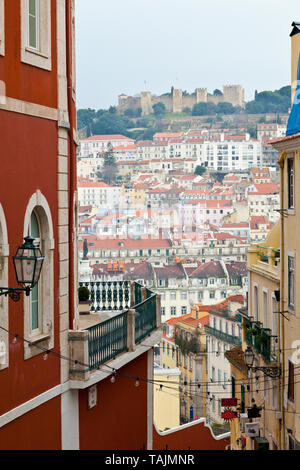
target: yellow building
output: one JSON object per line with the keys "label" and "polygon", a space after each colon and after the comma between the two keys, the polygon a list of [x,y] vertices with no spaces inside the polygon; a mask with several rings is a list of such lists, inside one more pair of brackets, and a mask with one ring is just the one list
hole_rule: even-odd
{"label": "yellow building", "polygon": [[225,352],[225,356],[230,363],[231,369],[231,383],[234,384],[234,394],[237,399],[239,414],[238,418],[234,419],[230,422],[230,446],[231,450],[246,450],[250,449],[250,439],[246,438],[244,430],[243,423],[249,420],[246,418],[247,414],[247,408],[249,405],[249,394],[247,389],[248,379],[248,369],[244,361],[244,352],[241,345],[239,345]]}
{"label": "yellow building", "polygon": [[122,187],[122,199],[124,203],[129,205],[129,207],[138,208],[136,209],[141,209],[145,208],[146,204],[146,191],[145,193],[146,186],[141,184],[136,185],[131,187],[127,185],[123,186]]}
{"label": "yellow building", "polygon": [[[280,384],[280,354],[279,305],[277,300],[280,287],[280,225],[278,221],[268,235],[263,245],[251,245],[248,254],[248,277],[249,281],[248,302],[248,309],[241,309],[243,330],[242,339],[242,347],[235,348],[225,354],[231,365],[231,371],[232,379],[235,383],[235,390],[242,415],[231,423],[231,449],[238,449],[244,448],[253,450],[261,444],[272,451],[280,448],[279,396]],[[249,407],[255,403],[257,407],[262,407],[261,416],[253,421],[258,423],[259,433],[258,439],[246,438],[244,423],[250,422],[247,415],[246,402]],[[245,363],[244,356],[246,349],[251,349],[253,356],[253,367],[264,368],[259,370],[248,369]]]}
{"label": "yellow building", "polygon": [[[293,23],[293,29],[291,34],[292,68],[292,101],[293,105],[287,128],[288,137],[277,139],[272,145],[280,154],[279,160],[281,185],[280,200],[281,205],[280,230],[281,235],[280,246],[280,257],[281,261],[280,270],[280,299],[279,310],[284,313],[280,314],[281,358],[281,366],[282,370],[279,394],[278,414],[280,429],[280,449],[300,449],[300,382],[297,378],[300,359],[298,352],[300,341],[300,290],[298,296],[298,287],[297,277],[300,271],[300,192],[298,191],[300,180],[300,128],[298,124],[300,116],[299,107],[299,75],[297,78],[297,70],[299,70],[300,38],[300,23]],[[296,85],[298,87],[297,94],[295,94]]]}
{"label": "yellow building", "polygon": [[205,416],[205,384],[207,380],[206,343],[205,336],[204,325],[209,323],[209,313],[201,311],[198,306],[194,306],[191,313],[183,316],[170,319],[166,323],[167,329],[162,338],[161,343],[161,364],[164,369],[173,368],[177,366],[181,372],[180,381],[180,422],[183,423]]}
{"label": "yellow building", "polygon": [[154,367],[154,374],[153,397],[154,403],[154,422],[158,431],[163,431],[177,427],[180,425],[180,395],[179,388],[180,370],[177,368],[169,368],[165,369],[160,367]]}
{"label": "yellow building", "polygon": [[[300,183],[300,122],[299,97],[300,63],[300,23],[294,23],[291,35],[292,47],[292,109],[287,127],[287,136],[272,142],[272,146],[280,153],[279,163],[280,169],[280,218],[261,246],[252,246],[248,253],[249,285],[249,299],[248,312],[243,313],[243,336],[242,349],[249,367],[248,376],[248,403],[252,406],[254,401],[261,410],[260,415],[253,420],[258,423],[260,435],[247,441],[247,449],[263,448],[283,450],[300,450],[300,383],[297,379],[299,365],[300,298],[297,288],[297,277],[300,270],[300,239],[300,193],[296,189]],[[240,419],[232,423],[232,436],[231,447],[235,446],[244,425]],[[297,85],[297,94],[294,93]]]}

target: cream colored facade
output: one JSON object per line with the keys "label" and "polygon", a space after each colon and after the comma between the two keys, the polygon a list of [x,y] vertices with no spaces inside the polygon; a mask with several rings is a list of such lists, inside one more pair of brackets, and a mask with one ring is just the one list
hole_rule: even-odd
{"label": "cream colored facade", "polygon": [[146,193],[144,188],[136,187],[127,187],[123,185],[122,188],[122,199],[123,203],[128,204],[130,208],[131,207],[139,209],[142,209],[146,207]]}
{"label": "cream colored facade", "polygon": [[[280,426],[280,449],[300,449],[300,383],[297,379],[299,364],[299,357],[298,350],[300,342],[300,297],[298,293],[300,262],[299,252],[300,248],[300,194],[298,190],[300,179],[300,138],[299,133],[282,139],[272,145],[280,154],[279,162],[281,179],[280,183],[281,187],[280,199],[281,205],[281,216],[280,220],[281,240],[280,245],[281,267],[280,275],[281,279],[280,292],[280,312],[287,312],[280,316],[281,348],[281,362],[282,370],[279,402],[281,415]],[[293,98],[297,77],[297,71],[300,48],[300,26],[295,24],[291,37],[292,47],[292,98]]]}
{"label": "cream colored facade", "polygon": [[154,369],[154,383],[153,387],[154,407],[154,423],[159,431],[164,431],[176,427],[180,425],[180,405],[179,382],[181,371],[177,368],[164,369],[156,367]]}
{"label": "cream colored facade", "polygon": [[[248,255],[249,287],[249,307],[248,312],[251,322],[246,325],[243,340],[243,351],[250,345],[255,353],[255,361],[254,366],[269,367],[278,367],[280,362],[280,327],[280,307],[275,293],[280,291],[280,225],[279,220],[270,232],[264,243],[264,248],[260,245],[252,245],[249,250]],[[255,419],[260,425],[260,435],[268,441],[270,450],[277,450],[280,446],[280,415],[279,393],[281,385],[281,378],[270,378],[263,371],[251,372],[249,378],[251,385],[251,399],[254,399],[257,406],[263,406],[261,418]],[[266,331],[270,340],[266,350],[260,350],[261,346],[257,342],[257,337],[249,335],[250,329],[254,327],[259,324],[259,332]]]}

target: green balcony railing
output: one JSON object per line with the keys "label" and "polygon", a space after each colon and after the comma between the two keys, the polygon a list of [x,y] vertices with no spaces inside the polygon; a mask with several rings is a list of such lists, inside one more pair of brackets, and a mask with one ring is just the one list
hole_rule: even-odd
{"label": "green balcony railing", "polygon": [[[112,311],[110,310],[120,311],[128,309],[130,305],[130,281],[91,281],[87,282],[79,282],[79,286],[86,286],[90,291],[90,302],[91,300],[90,311],[91,313],[103,311]],[[140,285],[136,286],[137,292]]]}
{"label": "green balcony railing", "polygon": [[106,361],[111,359],[121,353],[127,350],[127,311],[121,314],[96,325],[86,328],[89,334],[88,338],[89,356],[89,363],[90,371],[97,368]]}
{"label": "green balcony railing", "polygon": [[254,348],[259,355],[267,362],[278,362],[278,337],[274,335],[271,335],[271,329],[263,328],[261,322],[246,320],[244,324],[245,330],[245,337],[246,343]]}
{"label": "green balcony railing", "polygon": [[156,327],[156,294],[152,294],[152,296],[147,298],[144,302],[134,306],[135,312],[135,342],[138,343],[152,332]]}
{"label": "green balcony railing", "polygon": [[241,339],[238,337],[233,336],[216,329],[211,327],[207,325],[205,325],[205,332],[208,334],[212,335],[221,340],[228,343],[236,345],[240,345],[241,343]]}
{"label": "green balcony railing", "polygon": [[[124,352],[128,350],[128,336],[127,332],[128,328],[128,309],[112,317],[89,327],[85,328],[88,332],[88,344],[89,370],[97,369],[100,365]],[[157,295],[148,289],[146,291],[146,300],[130,307],[135,310],[134,320],[135,336],[134,340],[137,344],[157,328],[157,304],[156,299]],[[141,291],[142,285],[134,282],[135,295],[138,299],[142,296]],[[130,285],[129,281],[125,288],[130,292]],[[122,283],[121,287],[125,286]],[[118,302],[116,305],[120,305]]]}

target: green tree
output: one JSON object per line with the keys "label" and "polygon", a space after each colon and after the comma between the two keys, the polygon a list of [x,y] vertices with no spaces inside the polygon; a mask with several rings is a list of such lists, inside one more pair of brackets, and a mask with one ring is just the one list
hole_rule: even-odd
{"label": "green tree", "polygon": [[113,150],[113,148],[109,142],[107,150],[104,155],[104,161],[102,171],[101,173],[103,181],[108,184],[110,184],[115,183],[115,182],[117,178],[117,166]]}
{"label": "green tree", "polygon": [[162,102],[159,102],[153,105],[153,111],[155,115],[156,116],[160,116],[164,115],[166,111],[166,107],[165,106]]}
{"label": "green tree", "polygon": [[216,112],[216,106],[214,103],[210,102],[201,102],[194,105],[192,111],[192,115],[196,116],[211,115],[215,114]]}
{"label": "green tree", "polygon": [[91,124],[93,120],[96,116],[96,113],[94,109],[89,108],[87,109],[78,109],[77,114],[77,126],[79,130],[84,128],[85,126],[89,129]]}
{"label": "green tree", "polygon": [[223,95],[222,91],[218,89],[215,89],[213,93],[214,96],[219,96]]}
{"label": "green tree", "polygon": [[217,104],[216,111],[219,114],[234,114],[235,109],[233,105],[231,103],[227,102],[221,102]]}
{"label": "green tree", "polygon": [[127,129],[134,127],[134,123],[125,117],[112,113],[106,111],[105,113],[101,114],[99,118],[92,122],[92,131],[94,135],[117,134],[129,135]]}
{"label": "green tree", "polygon": [[197,165],[195,170],[194,174],[201,176],[206,172],[206,170],[205,166],[201,165]]}
{"label": "green tree", "polygon": [[213,176],[216,181],[218,182],[222,182],[225,175],[224,173],[220,172],[214,172]]}
{"label": "green tree", "polygon": [[125,109],[124,115],[130,118],[133,118],[140,117],[142,113],[142,108],[138,107],[140,108],[130,108],[126,110]]}

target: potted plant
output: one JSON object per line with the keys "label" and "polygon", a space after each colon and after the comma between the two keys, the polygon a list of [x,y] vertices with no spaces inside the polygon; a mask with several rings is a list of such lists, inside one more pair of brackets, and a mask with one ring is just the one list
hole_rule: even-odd
{"label": "potted plant", "polygon": [[79,308],[79,314],[83,314],[82,315],[91,313],[90,312],[90,307],[91,301],[89,300],[90,296],[90,292],[88,288],[86,286],[82,286],[78,288]]}

